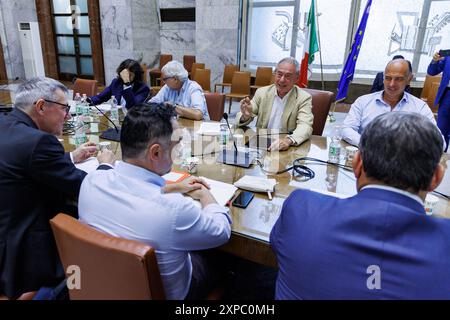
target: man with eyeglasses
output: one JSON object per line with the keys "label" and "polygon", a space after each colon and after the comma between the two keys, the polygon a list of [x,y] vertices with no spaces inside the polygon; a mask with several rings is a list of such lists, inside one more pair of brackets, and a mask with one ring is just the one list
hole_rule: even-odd
{"label": "man with eyeglasses", "polygon": [[[77,216],[71,207],[67,205],[67,200],[78,197],[80,187],[86,173],[76,168],[74,164],[85,160],[96,152],[96,145],[92,143],[84,144],[71,153],[65,153],[62,145],[56,137],[62,135],[64,121],[70,119],[69,108],[67,104],[67,88],[58,81],[47,78],[33,78],[21,84],[16,91],[15,108],[11,113],[0,120],[0,294],[15,299],[24,293],[37,290],[43,287],[54,287],[65,278],[65,273],[59,260],[49,220],[59,212],[64,212]],[[108,150],[96,156],[101,164],[98,169],[109,169],[114,161],[114,155]]]}
{"label": "man with eyeglasses", "polygon": [[403,59],[396,59],[389,62],[385,68],[384,77],[384,90],[359,97],[352,105],[349,112],[344,121],[342,131],[342,138],[352,145],[358,145],[363,131],[370,122],[379,115],[389,112],[396,111],[403,111],[417,113],[423,115],[436,125],[432,111],[425,102],[405,91],[405,89],[409,84],[413,77],[408,61]]}
{"label": "man with eyeglasses", "polygon": [[257,117],[256,128],[273,129],[281,133],[289,133],[286,137],[275,141],[269,146],[269,151],[281,151],[286,150],[292,145],[297,146],[309,139],[312,133],[313,116],[312,111],[312,96],[295,85],[298,79],[300,67],[298,62],[293,58],[287,57],[278,62],[275,72],[275,84],[260,88],[256,91],[252,101],[247,97],[240,101],[240,105],[241,111],[236,114],[236,122],[237,126],[246,126],[252,121],[254,117]]}

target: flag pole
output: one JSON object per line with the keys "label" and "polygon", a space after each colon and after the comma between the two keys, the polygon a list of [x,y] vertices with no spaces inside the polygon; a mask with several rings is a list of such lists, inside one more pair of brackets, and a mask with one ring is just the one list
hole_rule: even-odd
{"label": "flag pole", "polygon": [[323,67],[321,49],[320,33],[319,24],[319,17],[317,4],[317,0],[314,0],[315,8],[316,23],[317,27],[317,32],[319,47],[320,66],[321,72],[321,80],[322,90],[325,90],[324,80],[323,73]]}

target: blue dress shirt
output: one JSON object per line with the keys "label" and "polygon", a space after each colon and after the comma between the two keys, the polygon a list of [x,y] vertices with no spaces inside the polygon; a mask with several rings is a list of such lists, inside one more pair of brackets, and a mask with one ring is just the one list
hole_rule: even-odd
{"label": "blue dress shirt", "polygon": [[192,108],[200,110],[202,112],[204,120],[209,118],[207,109],[206,102],[203,91],[200,85],[194,81],[187,79],[183,84],[182,88],[179,90],[172,89],[165,84],[161,89],[155,96],[151,98],[149,102],[159,103],[168,102],[172,104],[177,104],[187,108]]}
{"label": "blue dress shirt", "polygon": [[409,93],[405,92],[402,98],[392,110],[391,107],[388,103],[383,100],[382,93],[385,91],[381,91],[365,95],[358,98],[351,107],[350,110],[343,123],[342,134],[343,139],[349,143],[354,145],[358,145],[360,140],[361,135],[366,126],[375,118],[379,115],[393,111],[400,111],[417,113],[426,117],[436,125],[436,122],[432,111],[424,101],[415,97]]}
{"label": "blue dress shirt", "polygon": [[226,208],[217,204],[211,204],[202,209],[196,206],[193,200],[178,193],[172,193],[164,194],[161,189],[165,183],[164,179],[149,170],[124,162],[118,162],[113,170],[102,171],[102,173],[92,172],[84,180],[80,191],[79,202],[79,216],[80,220],[98,229],[114,236],[135,240],[145,243],[155,248],[157,260],[167,299],[184,299],[189,290],[192,273],[192,265],[189,251],[216,247],[228,241],[231,233],[231,218]]}

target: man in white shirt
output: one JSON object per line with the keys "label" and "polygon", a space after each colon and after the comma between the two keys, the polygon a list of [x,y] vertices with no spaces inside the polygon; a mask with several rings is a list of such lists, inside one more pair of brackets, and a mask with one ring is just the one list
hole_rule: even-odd
{"label": "man in white shirt", "polygon": [[241,111],[236,116],[236,122],[238,126],[243,126],[247,125],[252,121],[254,117],[257,117],[256,127],[266,129],[275,129],[282,133],[290,133],[286,138],[276,140],[269,148],[269,151],[286,150],[292,145],[299,145],[310,138],[312,131],[313,118],[312,109],[312,96],[295,85],[298,79],[300,66],[298,62],[293,58],[288,57],[281,60],[277,65],[275,72],[275,84],[260,88],[256,92],[252,100],[247,97],[240,102]]}
{"label": "man in white shirt", "polygon": [[405,89],[409,84],[413,75],[407,60],[401,59],[396,59],[389,62],[386,67],[384,74],[384,90],[362,96],[355,101],[343,123],[342,134],[344,140],[353,145],[358,145],[363,131],[370,122],[379,115],[393,111],[401,111],[417,113],[422,115],[429,119],[432,123],[436,124],[433,114],[427,104],[423,101],[406,92]]}
{"label": "man in white shirt", "polygon": [[[89,174],[82,185],[79,200],[79,212],[80,220],[111,235],[143,242],[155,248],[159,268],[167,299],[202,299],[215,284],[204,273],[210,272],[200,254],[189,252],[193,250],[200,250],[216,247],[228,241],[231,233],[231,218],[228,209],[218,204],[201,179],[192,177],[180,183],[166,185],[162,175],[170,172],[172,165],[171,153],[180,140],[173,138],[173,133],[178,127],[174,109],[160,104],[141,104],[130,109],[122,125],[121,134],[121,146],[123,162],[119,162],[114,170],[109,173],[101,174],[93,173]],[[198,208],[191,199],[183,196],[183,194],[200,201],[202,209]]]}

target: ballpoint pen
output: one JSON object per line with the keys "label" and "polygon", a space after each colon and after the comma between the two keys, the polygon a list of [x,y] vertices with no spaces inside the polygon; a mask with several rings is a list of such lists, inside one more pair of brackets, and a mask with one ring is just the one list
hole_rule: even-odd
{"label": "ballpoint pen", "polygon": [[273,200],[272,199],[271,191],[267,190],[267,193],[269,200]]}

